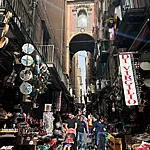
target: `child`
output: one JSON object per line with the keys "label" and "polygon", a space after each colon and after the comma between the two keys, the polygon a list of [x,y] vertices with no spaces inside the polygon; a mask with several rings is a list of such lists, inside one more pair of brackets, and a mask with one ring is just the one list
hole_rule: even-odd
{"label": "child", "polygon": [[66,149],[70,150],[72,145],[73,143],[74,145],[73,137],[72,139],[72,134],[67,134],[66,136],[64,148],[63,150],[67,150]]}

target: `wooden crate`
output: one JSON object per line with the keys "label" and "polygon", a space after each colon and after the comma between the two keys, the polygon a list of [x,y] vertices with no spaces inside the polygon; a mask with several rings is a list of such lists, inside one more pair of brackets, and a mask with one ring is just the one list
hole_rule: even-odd
{"label": "wooden crate", "polygon": [[109,150],[122,150],[122,139],[120,138],[116,138],[110,134],[108,134],[108,142]]}

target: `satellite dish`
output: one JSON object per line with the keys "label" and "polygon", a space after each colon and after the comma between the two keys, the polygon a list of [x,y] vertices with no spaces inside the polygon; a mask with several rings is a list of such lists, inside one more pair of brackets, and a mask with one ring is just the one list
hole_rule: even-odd
{"label": "satellite dish", "polygon": [[25,95],[29,95],[32,91],[32,85],[27,82],[23,82],[20,87],[20,92]]}
{"label": "satellite dish", "polygon": [[32,57],[29,55],[24,55],[21,59],[21,63],[25,66],[31,66],[32,65],[34,61]]}
{"label": "satellite dish", "polygon": [[147,71],[150,70],[150,63],[148,62],[141,62],[140,64],[140,68],[143,70]]}
{"label": "satellite dish", "polygon": [[29,54],[33,53],[33,52],[35,49],[33,45],[29,43],[27,43],[23,45],[22,48],[22,52],[26,53],[24,54]]}

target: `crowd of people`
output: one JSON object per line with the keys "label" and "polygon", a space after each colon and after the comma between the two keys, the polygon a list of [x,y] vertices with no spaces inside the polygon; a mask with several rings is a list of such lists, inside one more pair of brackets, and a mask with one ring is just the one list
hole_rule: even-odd
{"label": "crowd of people", "polygon": [[94,146],[95,144],[95,149],[102,150],[104,150],[106,145],[106,127],[104,123],[104,118],[102,117],[96,118],[90,114],[86,117],[85,114],[84,116],[80,110],[77,115],[71,114],[73,113],[69,113],[69,117],[66,122],[65,125],[64,129],[66,130],[66,136],[64,148],[63,150],[70,150],[72,146],[74,150],[77,148],[78,149],[84,150],[87,140],[86,142],[87,137],[93,135],[94,138],[95,136],[95,141]]}

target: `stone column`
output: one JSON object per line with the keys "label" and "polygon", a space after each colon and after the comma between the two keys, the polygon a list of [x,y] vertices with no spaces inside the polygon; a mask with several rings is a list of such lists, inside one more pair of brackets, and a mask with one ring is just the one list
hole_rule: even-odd
{"label": "stone column", "polygon": [[69,46],[66,46],[66,48],[64,54],[64,73],[69,76],[70,60],[69,62],[70,59],[70,55]]}

